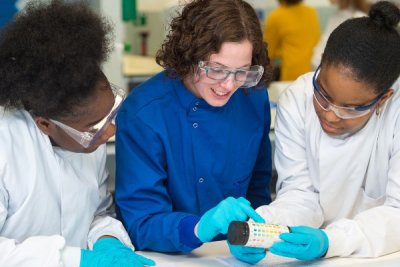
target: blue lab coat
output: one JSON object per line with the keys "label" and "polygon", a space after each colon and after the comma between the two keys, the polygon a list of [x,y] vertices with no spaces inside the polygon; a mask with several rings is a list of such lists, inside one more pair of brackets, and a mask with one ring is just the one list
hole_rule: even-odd
{"label": "blue lab coat", "polygon": [[10,21],[17,12],[18,11],[16,5],[17,0],[1,0],[0,3],[0,30]]}
{"label": "blue lab coat", "polygon": [[210,106],[205,101],[194,96],[184,85],[181,79],[167,78],[165,72],[161,72],[134,90],[126,99],[117,117],[116,150],[116,197],[117,211],[129,233],[133,242],[137,249],[147,249],[166,252],[188,252],[202,244],[195,236],[193,230],[201,215],[227,197],[247,197],[254,208],[271,202],[269,187],[272,165],[270,140],[268,135],[270,127],[270,109],[268,97],[265,88],[250,89],[248,94],[241,89],[237,90],[225,106],[219,107]]}

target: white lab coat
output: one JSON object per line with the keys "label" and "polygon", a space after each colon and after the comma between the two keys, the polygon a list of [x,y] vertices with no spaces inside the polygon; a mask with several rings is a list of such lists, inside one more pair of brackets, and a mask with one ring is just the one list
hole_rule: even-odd
{"label": "white lab coat", "polygon": [[318,43],[314,48],[312,57],[311,62],[312,68],[315,70],[319,66],[321,61],[321,57],[323,53],[329,37],[333,30],[337,28],[340,24],[349,19],[367,16],[365,13],[360,11],[349,8],[350,9],[340,9],[330,16],[328,20],[327,24],[321,37]]}
{"label": "white lab coat", "polygon": [[[115,236],[127,245],[132,246],[128,235],[119,221],[109,216],[109,211],[112,201],[111,196],[107,191],[107,182],[108,174],[105,168],[106,151],[104,146],[99,147],[94,153],[86,154],[69,152],[52,146],[48,137],[37,128],[31,116],[26,111],[6,112],[0,108],[0,252],[0,266],[63,266],[62,255],[65,247],[75,247],[75,252],[80,248],[91,248],[94,243],[100,236],[109,235]],[[71,259],[71,262],[79,262],[80,253],[72,253],[78,259]]]}
{"label": "white lab coat", "polygon": [[400,250],[400,96],[399,81],[394,85],[395,93],[381,109],[379,116],[374,113],[364,128],[352,136],[344,139],[337,139],[330,137],[323,132],[314,109],[313,100],[312,73],[308,73],[296,80],[279,98],[275,128],[276,142],[275,162],[278,175],[276,200],[268,206],[262,206],[257,210],[268,222],[289,225],[306,225],[323,228],[329,237],[329,247],[326,257],[338,256],[365,257],[375,257]]}

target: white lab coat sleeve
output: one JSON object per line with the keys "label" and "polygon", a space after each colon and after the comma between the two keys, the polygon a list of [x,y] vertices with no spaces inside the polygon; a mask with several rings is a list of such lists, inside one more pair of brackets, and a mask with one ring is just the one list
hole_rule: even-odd
{"label": "white lab coat sleeve", "polygon": [[388,182],[386,186],[386,199],[384,204],[358,213],[353,219],[342,219],[334,222],[327,226],[325,230],[329,239],[329,248],[326,257],[340,256],[361,257],[376,257],[394,252],[400,250],[400,229],[399,225],[400,219],[400,120],[399,116],[397,120],[393,137],[393,145],[391,151],[388,174]]}
{"label": "white lab coat sleeve", "polygon": [[261,206],[257,210],[266,221],[270,223],[289,225],[306,225],[314,227],[318,227],[322,225],[323,221],[323,215],[322,210],[319,204],[319,197],[311,181],[306,155],[305,120],[307,109],[306,101],[307,97],[302,87],[306,86],[306,80],[301,76],[296,82],[288,87],[288,89],[281,94],[278,104],[275,128],[275,145],[276,149],[275,154],[275,164],[278,174],[278,179],[276,187],[277,196],[275,200],[267,206]]}
{"label": "white lab coat sleeve", "polygon": [[65,246],[61,253],[61,256],[63,264],[64,267],[80,267],[81,249],[82,248],[77,247],[73,247]]}
{"label": "white lab coat sleeve", "polygon": [[61,252],[64,248],[65,242],[64,238],[60,236],[55,235],[53,236],[37,236],[28,238],[22,242],[15,241],[17,240],[0,237],[0,249],[1,253],[0,258],[0,266],[14,267],[27,266],[33,267],[50,266],[64,266],[61,259]]}
{"label": "white lab coat sleeve", "polygon": [[[33,267],[52,266],[77,267],[75,266],[67,266],[63,264],[61,256],[65,246],[65,240],[62,236],[56,235],[50,236],[32,236],[20,242],[14,239],[4,237],[0,236],[0,266],[14,267],[27,266]],[[7,202],[8,204],[8,195],[3,183],[3,179],[0,179],[0,229],[4,226],[8,213]],[[6,166],[5,163],[0,162],[0,178],[4,176]]]}
{"label": "white lab coat sleeve", "polygon": [[112,200],[111,194],[108,190],[108,186],[109,174],[105,167],[106,153],[105,146],[98,148],[99,158],[99,191],[100,203],[95,215],[95,217],[91,225],[88,236],[88,246],[91,250],[96,241],[102,236],[112,236],[118,239],[122,242],[129,247],[134,248],[128,234],[120,221],[114,218],[115,216],[113,212],[111,212]]}

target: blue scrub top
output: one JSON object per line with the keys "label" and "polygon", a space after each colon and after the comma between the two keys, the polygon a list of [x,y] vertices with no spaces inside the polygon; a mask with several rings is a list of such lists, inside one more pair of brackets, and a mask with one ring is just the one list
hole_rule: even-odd
{"label": "blue scrub top", "polygon": [[167,252],[188,252],[202,244],[192,232],[201,215],[227,197],[246,197],[254,208],[271,202],[269,186],[272,166],[270,141],[268,135],[270,127],[270,106],[265,88],[251,89],[247,93],[242,89],[237,90],[224,107],[213,107],[203,100],[196,97],[186,88],[180,79],[167,78],[164,71],[157,75],[132,91],[123,104],[117,118],[116,147],[116,204],[119,217],[123,222],[136,248]]}

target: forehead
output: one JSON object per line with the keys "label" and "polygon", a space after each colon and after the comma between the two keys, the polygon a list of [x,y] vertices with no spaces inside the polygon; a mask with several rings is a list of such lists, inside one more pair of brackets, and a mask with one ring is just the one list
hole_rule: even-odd
{"label": "forehead", "polygon": [[318,83],[323,91],[335,104],[340,105],[363,105],[373,100],[377,96],[372,87],[368,83],[361,81],[357,79],[354,73],[350,68],[342,66],[329,65],[325,65],[321,67],[320,72],[317,78]]}
{"label": "forehead", "polygon": [[110,86],[107,81],[97,82],[92,94],[84,100],[78,104],[74,110],[75,120],[76,122],[89,123],[99,120],[105,117],[109,112],[111,110],[114,103],[114,96]]}
{"label": "forehead", "polygon": [[237,68],[249,65],[251,65],[252,59],[253,45],[247,40],[239,42],[224,42],[221,47],[218,53],[211,54],[208,61],[216,62],[229,67],[233,68]]}

